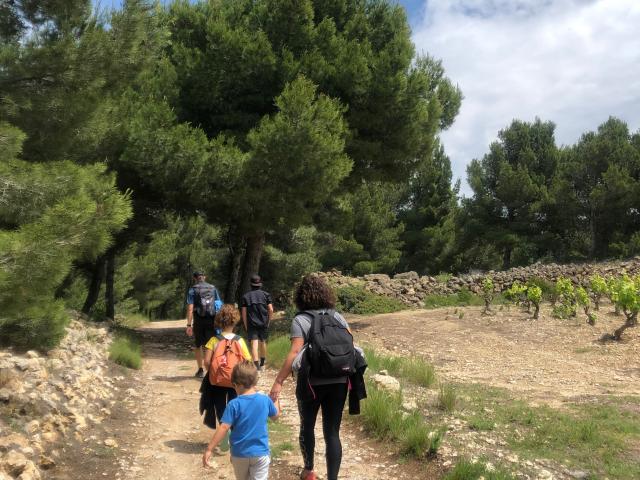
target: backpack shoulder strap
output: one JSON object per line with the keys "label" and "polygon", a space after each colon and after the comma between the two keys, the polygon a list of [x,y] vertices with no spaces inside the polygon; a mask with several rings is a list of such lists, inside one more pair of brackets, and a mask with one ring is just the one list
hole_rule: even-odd
{"label": "backpack shoulder strap", "polygon": [[212,356],[212,360],[219,348],[221,348],[220,345],[225,344],[226,338],[221,335],[222,334],[218,334],[214,336],[218,341],[218,342],[215,347],[214,352]]}

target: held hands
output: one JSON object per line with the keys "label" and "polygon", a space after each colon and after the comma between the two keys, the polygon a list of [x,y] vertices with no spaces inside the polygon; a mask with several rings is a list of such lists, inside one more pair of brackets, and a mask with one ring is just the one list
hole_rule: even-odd
{"label": "held hands", "polygon": [[279,397],[282,387],[282,383],[279,382],[277,378],[274,382],[269,395],[273,402],[275,403],[279,401]]}
{"label": "held hands", "polygon": [[189,337],[193,336],[193,327],[191,326],[187,326],[186,329],[186,333]]}

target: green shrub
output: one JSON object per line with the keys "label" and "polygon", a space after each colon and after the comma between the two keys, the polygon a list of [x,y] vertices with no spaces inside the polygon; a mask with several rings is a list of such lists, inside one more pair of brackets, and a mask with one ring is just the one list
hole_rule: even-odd
{"label": "green shrub", "polygon": [[557,291],[556,286],[553,282],[543,278],[539,277],[533,277],[527,280],[527,286],[536,286],[540,288],[542,292],[542,299],[547,301],[553,303],[557,300]]}
{"label": "green shrub", "polygon": [[477,306],[484,305],[484,300],[481,296],[473,294],[468,288],[464,287],[458,293],[449,295],[435,294],[425,296],[423,301],[425,308],[457,307],[472,306]]}
{"label": "green shrub", "polygon": [[556,283],[556,289],[558,296],[558,302],[554,307],[552,311],[554,317],[561,319],[566,319],[570,317],[575,317],[577,312],[577,308],[576,291],[570,279],[566,278],[559,278]]}
{"label": "green shrub", "polygon": [[484,308],[483,313],[487,314],[491,312],[491,304],[495,296],[494,284],[491,278],[488,277],[483,279],[482,284],[482,296],[485,303],[485,307]]}
{"label": "green shrub", "polygon": [[407,308],[407,306],[397,299],[380,295],[367,291],[361,286],[352,285],[352,286],[341,287],[336,290],[337,304],[337,309],[343,312],[358,314],[379,314],[396,312]]}
{"label": "green shrub", "polygon": [[116,338],[112,343],[109,349],[109,358],[114,362],[129,368],[138,369],[140,368],[142,363],[141,354],[141,346],[132,337],[124,335]]}
{"label": "green shrub", "polygon": [[452,273],[440,273],[434,277],[440,283],[445,284],[450,280],[452,279],[453,275]]}
{"label": "green shrub", "polygon": [[535,309],[533,319],[539,319],[540,304],[542,299],[543,294],[541,288],[535,285],[531,285],[527,287],[527,300],[533,305]]}

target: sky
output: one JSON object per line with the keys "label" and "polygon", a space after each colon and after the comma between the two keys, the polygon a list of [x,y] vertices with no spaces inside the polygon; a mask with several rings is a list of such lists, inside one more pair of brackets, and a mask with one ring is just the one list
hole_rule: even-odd
{"label": "sky", "polygon": [[[442,60],[447,76],[462,89],[464,97],[457,120],[442,136],[442,141],[451,160],[454,179],[462,179],[462,193],[469,197],[470,191],[466,182],[466,166],[473,159],[482,157],[499,132],[515,119],[534,121],[536,117],[556,123],[556,140],[559,145],[574,144],[584,132],[595,130],[611,115],[625,120],[633,132],[640,130],[640,0],[392,0],[402,4],[407,12],[417,53],[427,53]],[[102,7],[119,6],[122,0],[97,0]]]}
{"label": "sky", "polygon": [[466,181],[466,165],[474,158],[481,158],[488,150],[489,144],[497,138],[498,131],[508,126],[514,118],[532,122],[536,117],[556,123],[556,142],[560,145],[574,144],[584,132],[596,130],[611,115],[626,121],[633,132],[640,130],[640,0],[401,0],[408,11],[417,51],[429,54],[442,60],[447,76],[460,87],[465,97],[456,121],[441,137],[451,161],[454,177],[462,179],[462,193],[470,197],[470,191]]}

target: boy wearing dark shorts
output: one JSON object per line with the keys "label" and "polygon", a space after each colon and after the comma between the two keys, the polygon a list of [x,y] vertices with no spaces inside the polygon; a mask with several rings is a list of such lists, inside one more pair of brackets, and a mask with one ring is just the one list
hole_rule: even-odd
{"label": "boy wearing dark shorts", "polygon": [[259,370],[263,367],[266,359],[267,351],[266,342],[268,338],[268,329],[273,313],[273,303],[270,294],[262,289],[262,281],[260,275],[253,275],[251,279],[251,290],[242,297],[241,304],[241,309],[242,319],[251,347],[252,356],[254,363]]}

